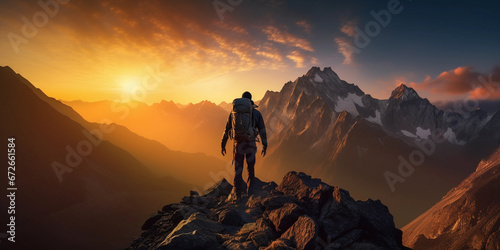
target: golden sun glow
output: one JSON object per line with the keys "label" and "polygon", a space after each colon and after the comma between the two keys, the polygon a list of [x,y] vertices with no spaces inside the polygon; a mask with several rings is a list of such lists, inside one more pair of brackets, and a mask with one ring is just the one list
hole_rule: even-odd
{"label": "golden sun glow", "polygon": [[124,94],[130,95],[132,94],[140,87],[141,83],[140,79],[137,77],[136,77],[127,76],[123,77],[118,81],[121,86],[122,92]]}

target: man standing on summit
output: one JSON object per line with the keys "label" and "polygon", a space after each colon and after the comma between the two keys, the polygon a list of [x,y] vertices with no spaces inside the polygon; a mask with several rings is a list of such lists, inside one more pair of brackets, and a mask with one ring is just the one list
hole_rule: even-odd
{"label": "man standing on summit", "polygon": [[[258,139],[257,135],[259,135],[263,146],[262,156],[266,156],[267,144],[267,139],[264,121],[260,112],[256,109],[257,105],[253,104],[251,92],[243,92],[242,98],[235,99],[233,102],[233,107],[226,124],[221,144],[221,151],[222,155],[226,155],[226,145],[228,138],[233,139],[233,159],[235,163],[235,172],[234,183],[236,198],[239,199],[243,194],[247,193],[246,186],[248,186],[248,196],[254,192],[255,178],[254,168],[255,162],[255,156],[257,149],[256,143]],[[244,160],[246,158],[248,174],[247,185],[245,185],[242,176]]]}

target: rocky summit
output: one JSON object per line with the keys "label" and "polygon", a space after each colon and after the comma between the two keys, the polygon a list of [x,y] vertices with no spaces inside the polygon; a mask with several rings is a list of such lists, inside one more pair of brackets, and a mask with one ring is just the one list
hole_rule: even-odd
{"label": "rocky summit", "polygon": [[142,227],[143,232],[139,238],[134,241],[128,249],[245,249],[408,249],[402,245],[402,232],[394,226],[393,218],[387,207],[378,200],[355,201],[347,191],[324,183],[303,173],[289,172],[284,177],[280,185],[273,182],[263,182],[258,179],[253,194],[236,201],[232,200],[233,185],[223,179],[201,194],[193,191],[179,203],[169,204],[146,220]]}

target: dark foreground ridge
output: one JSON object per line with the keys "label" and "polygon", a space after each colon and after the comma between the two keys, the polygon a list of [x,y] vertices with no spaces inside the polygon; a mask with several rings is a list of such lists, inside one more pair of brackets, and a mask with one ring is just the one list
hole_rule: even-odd
{"label": "dark foreground ridge", "polygon": [[232,185],[223,179],[202,194],[193,192],[179,203],[169,204],[145,221],[141,236],[132,243],[129,249],[270,249],[406,249],[402,244],[402,232],[394,226],[393,218],[387,207],[378,200],[355,201],[346,190],[328,185],[303,173],[289,172],[283,179],[280,186],[273,182],[268,183],[258,180],[255,194],[236,202],[231,202]]}

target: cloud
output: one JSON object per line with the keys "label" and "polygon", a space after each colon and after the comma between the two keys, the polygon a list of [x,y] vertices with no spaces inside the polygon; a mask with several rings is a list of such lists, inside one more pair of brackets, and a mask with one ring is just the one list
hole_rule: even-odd
{"label": "cloud", "polygon": [[355,35],[355,30],[356,22],[352,21],[349,22],[345,24],[341,27],[341,32],[345,34],[350,37],[354,37]]}
{"label": "cloud", "polygon": [[342,37],[338,37],[334,39],[336,43],[338,46],[338,52],[344,56],[344,59],[343,64],[352,64],[353,62],[353,51],[348,38]]}
{"label": "cloud", "polygon": [[312,31],[312,27],[311,24],[304,20],[300,20],[302,21],[298,21],[297,20],[296,25],[299,27],[303,29],[306,33],[310,35]]}
{"label": "cloud", "polygon": [[353,64],[353,58],[354,48],[352,44],[353,40],[352,38],[355,34],[355,30],[356,22],[352,21],[350,21],[340,27],[340,31],[341,31],[343,35],[338,36],[334,38],[334,40],[338,47],[338,52],[344,56],[344,59],[343,64]]}
{"label": "cloud", "polygon": [[484,73],[480,73],[474,70],[474,68],[470,66],[463,67],[459,67],[455,69],[443,72],[433,79],[433,78],[427,75],[423,82],[417,83],[412,81],[409,85],[418,90],[425,90],[434,93],[449,95],[461,95],[468,94],[470,98],[477,99],[496,99],[500,98],[500,67],[494,67],[490,72]]}
{"label": "cloud", "polygon": [[285,56],[296,63],[296,67],[298,68],[302,68],[304,67],[305,57],[301,52],[297,51],[292,51],[289,55]]}
{"label": "cloud", "polygon": [[267,36],[268,40],[289,46],[299,48],[305,50],[305,51],[314,52],[314,50],[311,45],[310,42],[302,38],[296,36],[288,32],[278,28],[274,26],[267,26],[262,30]]}

